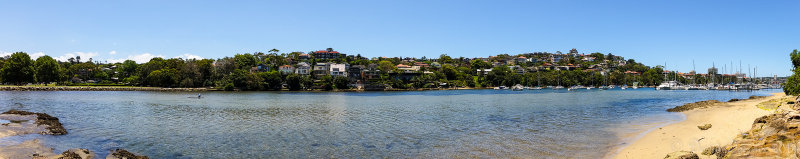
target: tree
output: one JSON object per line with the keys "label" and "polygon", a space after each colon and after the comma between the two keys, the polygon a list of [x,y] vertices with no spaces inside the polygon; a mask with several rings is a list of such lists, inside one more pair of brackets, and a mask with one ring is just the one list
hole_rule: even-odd
{"label": "tree", "polygon": [[257,58],[251,54],[247,53],[245,54],[236,54],[234,57],[237,68],[242,69],[249,69],[257,64]]}
{"label": "tree", "polygon": [[172,68],[168,68],[170,69],[162,69],[154,71],[149,74],[147,78],[148,80],[147,82],[152,85],[156,86],[165,87],[172,87],[178,84],[180,78],[177,70]]}
{"label": "tree", "polygon": [[445,63],[450,63],[452,62],[452,58],[446,54],[441,54],[439,60],[440,62]]}
{"label": "tree", "polygon": [[349,89],[349,85],[348,87],[349,82],[349,78],[344,76],[338,76],[334,78],[333,79],[333,84],[336,89]]}
{"label": "tree", "polygon": [[287,75],[286,80],[286,82],[288,89],[294,91],[303,89],[302,88],[302,84],[303,80],[301,76],[297,74],[292,73],[292,74]]}
{"label": "tree", "polygon": [[800,52],[798,52],[795,48],[790,54],[790,58],[792,62],[793,66],[792,69],[793,73],[787,80],[787,81],[784,86],[784,92],[788,95],[800,95],[800,67],[800,56]]}
{"label": "tree", "polygon": [[280,90],[282,85],[283,80],[282,77],[281,73],[277,71],[272,71],[268,72],[261,72],[257,74],[264,80],[263,87],[265,89],[276,90]]}
{"label": "tree", "polygon": [[396,66],[395,66],[392,62],[388,61],[383,60],[385,61],[380,61],[378,64],[378,68],[381,72],[385,73],[389,73],[387,72],[394,70]]}
{"label": "tree", "polygon": [[21,52],[16,52],[11,55],[9,59],[5,61],[3,66],[0,70],[0,75],[2,78],[3,82],[9,83],[20,84],[28,82],[34,82],[35,69],[34,68],[33,61],[27,53]]}
{"label": "tree", "polygon": [[62,69],[56,60],[55,60],[49,56],[45,55],[38,58],[35,62],[36,78],[38,82],[46,82],[44,83],[54,82],[58,81],[62,76]]}

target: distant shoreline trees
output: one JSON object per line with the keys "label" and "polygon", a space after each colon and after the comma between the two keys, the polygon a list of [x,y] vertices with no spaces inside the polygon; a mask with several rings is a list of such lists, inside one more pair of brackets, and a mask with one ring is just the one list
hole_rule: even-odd
{"label": "distant shoreline trees", "polygon": [[[555,61],[553,55],[561,56],[566,54],[533,53],[516,55],[501,54],[487,58],[454,58],[442,53],[437,59],[400,57],[389,58],[381,57],[369,59],[358,55],[318,58],[301,52],[281,53],[275,48],[266,53],[246,53],[218,59],[188,59],[174,58],[166,59],[157,57],[140,64],[132,60],[116,63],[103,64],[90,61],[81,62],[79,56],[66,61],[58,61],[49,56],[43,56],[33,60],[27,53],[18,52],[6,57],[0,57],[0,83],[18,85],[30,83],[56,83],[60,85],[82,85],[89,84],[192,88],[203,87],[213,87],[224,90],[308,90],[313,89],[322,90],[349,89],[355,87],[388,87],[399,89],[449,88],[456,87],[490,87],[520,84],[527,86],[618,85],[631,85],[635,82],[645,85],[657,85],[667,79],[688,83],[690,81],[674,72],[665,72],[660,66],[654,67],[646,66],[633,60],[609,54],[595,53],[584,55],[571,54]],[[312,66],[319,63],[344,63],[351,67],[358,65],[358,70],[338,70],[347,72],[352,71],[347,75],[329,75],[301,74],[279,70],[280,66],[296,67],[303,62]],[[713,78],[696,76],[694,82],[701,83],[724,83],[726,78],[715,74]],[[798,65],[800,58],[795,62],[795,53],[792,53],[793,64]]]}

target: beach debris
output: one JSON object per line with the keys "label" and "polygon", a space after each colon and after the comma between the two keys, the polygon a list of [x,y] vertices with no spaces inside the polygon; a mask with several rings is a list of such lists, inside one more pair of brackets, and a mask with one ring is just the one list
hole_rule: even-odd
{"label": "beach debris", "polygon": [[722,103],[724,103],[716,100],[708,100],[704,101],[701,101],[693,103],[683,104],[685,105],[675,107],[673,108],[667,109],[668,112],[681,112],[690,110],[698,108],[703,108]]}
{"label": "beach debris", "polygon": [[704,124],[706,125],[696,126],[701,130],[706,130],[712,127],[712,124]]}
{"label": "beach debris", "polygon": [[59,119],[57,118],[44,113],[38,113],[23,111],[14,110],[10,110],[2,113],[0,114],[20,115],[25,116],[30,115],[34,115],[36,116],[35,123],[36,124],[40,126],[46,126],[46,131],[40,132],[40,134],[49,135],[62,135],[67,134],[66,130],[59,121]]}
{"label": "beach debris", "polygon": [[677,151],[667,154],[667,156],[663,159],[699,159],[699,156],[693,152],[689,151]]}
{"label": "beach debris", "polygon": [[105,158],[107,159],[149,159],[149,157],[145,156],[136,155],[126,150],[122,149],[116,149]]}
{"label": "beach debris", "polygon": [[78,148],[74,148],[63,152],[59,158],[57,159],[92,159],[96,157],[96,154],[87,149]]}

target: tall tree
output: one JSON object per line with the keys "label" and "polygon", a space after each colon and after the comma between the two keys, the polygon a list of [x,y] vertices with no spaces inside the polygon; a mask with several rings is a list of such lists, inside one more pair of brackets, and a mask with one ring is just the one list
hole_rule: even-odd
{"label": "tall tree", "polygon": [[46,83],[59,81],[58,80],[62,77],[61,72],[61,67],[56,60],[55,60],[49,56],[45,55],[40,57],[36,59],[35,64],[36,75],[36,80],[39,82],[44,82]]}
{"label": "tall tree", "polygon": [[3,66],[0,70],[0,76],[2,76],[3,82],[16,84],[20,84],[28,82],[34,82],[34,76],[35,72],[34,70],[33,61],[27,53],[21,52],[16,52],[11,55],[9,59],[5,62]]}

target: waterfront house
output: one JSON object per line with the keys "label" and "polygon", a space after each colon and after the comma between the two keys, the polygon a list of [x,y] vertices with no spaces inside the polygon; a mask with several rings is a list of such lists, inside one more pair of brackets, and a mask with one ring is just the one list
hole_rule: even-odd
{"label": "waterfront house", "polygon": [[351,66],[347,71],[348,71],[348,76],[350,79],[351,83],[357,83],[361,81],[363,79],[364,75],[364,69],[366,69],[366,66],[362,65],[353,65],[355,66]]}
{"label": "waterfront house", "polygon": [[294,72],[295,71],[295,67],[294,67],[290,65],[282,65],[284,66],[280,66],[279,69],[280,72],[285,75],[285,74],[289,74]]}
{"label": "waterfront house", "polygon": [[311,68],[309,64],[305,62],[301,62],[299,63],[298,63],[296,68],[295,71],[296,74],[305,75],[309,75],[311,72]]}
{"label": "waterfront house", "polygon": [[329,68],[329,72],[331,76],[336,77],[340,76],[347,77],[347,70],[349,66],[349,64],[339,64],[333,63],[335,64],[330,64]]}
{"label": "waterfront house", "polygon": [[314,65],[313,70],[313,74],[315,78],[320,78],[323,76],[329,75],[329,64],[327,63],[318,63]]}

